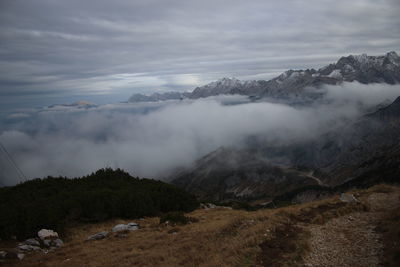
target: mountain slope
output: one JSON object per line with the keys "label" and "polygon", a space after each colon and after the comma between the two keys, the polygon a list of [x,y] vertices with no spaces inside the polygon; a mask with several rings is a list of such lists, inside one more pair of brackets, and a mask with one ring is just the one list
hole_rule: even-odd
{"label": "mountain slope", "polygon": [[[259,198],[270,200],[277,196],[314,185],[322,185],[335,186],[355,180],[360,185],[364,183],[370,185],[376,181],[386,181],[395,182],[400,174],[400,114],[400,96],[392,104],[362,118],[354,124],[348,125],[338,131],[329,133],[317,140],[286,146],[271,146],[271,144],[257,143],[251,147],[242,149],[221,148],[211,153],[194,163],[193,167],[174,175],[175,179],[171,182],[195,194],[201,199],[213,200],[217,201],[233,199],[251,200]],[[276,158],[285,156],[285,161],[279,163]],[[380,174],[385,175],[383,180]]]}
{"label": "mountain slope", "polygon": [[277,194],[281,194],[295,189],[299,187],[319,184],[316,180],[309,177],[309,173],[304,173],[295,169],[282,167],[271,164],[260,152],[252,149],[246,150],[238,150],[230,148],[220,148],[195,162],[193,167],[173,176],[177,177],[172,182],[172,183],[196,195],[201,199],[211,201],[225,201],[231,199],[252,199],[263,198],[270,199]]}

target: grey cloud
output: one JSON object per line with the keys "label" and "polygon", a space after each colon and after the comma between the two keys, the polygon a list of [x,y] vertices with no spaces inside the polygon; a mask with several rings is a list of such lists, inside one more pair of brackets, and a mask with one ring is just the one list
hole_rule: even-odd
{"label": "grey cloud", "polygon": [[[400,7],[398,1],[381,0],[333,1],[307,1],[301,0],[277,1],[163,1],[157,0],[147,1],[57,1],[41,0],[35,1],[5,0],[1,2],[0,21],[0,94],[3,101],[8,101],[10,92],[16,92],[20,95],[35,95],[35,91],[44,91],[61,96],[76,95],[113,94],[128,96],[134,92],[158,90],[189,90],[198,85],[223,76],[235,76],[239,78],[268,78],[283,69],[319,67],[350,53],[362,53],[379,54],[400,48],[400,22],[398,18]],[[198,77],[197,84],[181,84],[179,76],[192,75]],[[131,79],[117,78],[122,74],[137,75]],[[144,80],[156,82],[142,84]]]}
{"label": "grey cloud", "polygon": [[[5,119],[1,125],[0,140],[7,148],[21,168],[30,178],[51,175],[60,175],[73,176],[84,175],[99,168],[111,166],[123,168],[135,175],[159,178],[165,177],[172,170],[179,167],[188,166],[196,159],[221,146],[240,146],[251,136],[261,137],[265,142],[287,145],[316,138],[328,131],[332,130],[346,122],[357,119],[361,114],[386,101],[393,101],[400,93],[400,86],[380,85],[364,85],[356,83],[346,83],[341,86],[328,86],[324,89],[326,93],[324,101],[309,107],[294,107],[282,104],[264,102],[253,103],[240,96],[221,96],[198,100],[168,101],[157,103],[117,104],[100,106],[86,110],[74,107],[60,109],[51,108],[12,114]],[[5,158],[0,158],[3,183],[14,184],[18,179]]]}

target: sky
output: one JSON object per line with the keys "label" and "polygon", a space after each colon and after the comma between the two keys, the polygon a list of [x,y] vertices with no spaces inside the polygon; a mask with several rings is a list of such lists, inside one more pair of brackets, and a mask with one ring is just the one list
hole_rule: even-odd
{"label": "sky", "polygon": [[84,100],[102,104],[127,100],[134,93],[149,94],[156,91],[191,91],[196,87],[223,77],[236,77],[240,79],[269,79],[288,69],[318,68],[337,60],[342,56],[365,53],[376,56],[391,51],[400,52],[400,0],[287,0],[277,1],[255,0],[250,1],[226,0],[205,0],[199,1],[185,0],[107,0],[85,1],[37,0],[33,1],[11,0],[0,0],[0,110],[40,106]]}

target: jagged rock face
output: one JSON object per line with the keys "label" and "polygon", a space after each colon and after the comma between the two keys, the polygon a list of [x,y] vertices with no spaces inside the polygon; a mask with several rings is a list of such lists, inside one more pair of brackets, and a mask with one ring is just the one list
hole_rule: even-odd
{"label": "jagged rock face", "polygon": [[368,56],[364,54],[356,56],[351,55],[347,57],[343,57],[335,64],[330,64],[327,68],[319,70],[322,75],[332,75],[332,73],[336,73],[342,77],[341,79],[348,82],[357,81],[361,83],[383,83],[394,84],[400,82],[400,59],[396,52],[392,51],[383,56]]}
{"label": "jagged rock face", "polygon": [[235,78],[224,78],[201,87],[197,87],[189,96],[194,99],[212,96],[224,94],[237,94],[246,95],[257,94],[263,89],[263,85],[261,81],[241,81]]}
{"label": "jagged rock face", "polygon": [[129,102],[153,102],[169,100],[178,100],[183,99],[188,97],[189,93],[173,92],[168,92],[164,93],[155,93],[149,96],[141,94],[135,94],[130,97]]}
{"label": "jagged rock face", "polygon": [[318,70],[313,69],[301,70],[288,70],[277,77],[267,81],[263,80],[259,80],[241,81],[235,78],[223,78],[215,82],[196,88],[190,93],[169,92],[162,94],[158,93],[148,96],[137,94],[132,96],[129,101],[132,102],[145,102],[188,98],[195,99],[224,94],[234,94],[263,97],[270,97],[278,99],[294,98],[298,97],[304,100],[317,98],[321,95],[318,90],[305,92],[305,88],[318,88],[324,85],[332,85],[339,84],[343,82],[351,82],[356,81],[364,84],[373,83],[386,83],[391,84],[400,83],[400,57],[393,51],[382,56],[352,55],[340,58],[336,63],[328,65]]}
{"label": "jagged rock face", "polygon": [[318,88],[325,84],[332,85],[339,84],[343,82],[351,82],[355,81],[366,84],[371,83],[386,83],[391,84],[400,83],[400,57],[394,52],[390,52],[383,56],[368,56],[365,54],[357,56],[351,55],[347,57],[342,57],[337,63],[328,65],[318,70],[311,69],[303,70],[290,70],[271,80],[266,82],[263,92],[261,92],[264,96],[281,97],[286,95],[302,93],[305,98],[303,89],[310,87],[313,88]]}

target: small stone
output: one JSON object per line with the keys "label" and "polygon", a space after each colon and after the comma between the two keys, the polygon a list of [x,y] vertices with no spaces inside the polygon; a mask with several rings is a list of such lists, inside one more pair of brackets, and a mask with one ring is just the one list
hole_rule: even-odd
{"label": "small stone", "polygon": [[51,240],[47,239],[45,240],[43,240],[43,244],[47,247],[51,247]]}
{"label": "small stone", "polygon": [[27,245],[38,246],[40,246],[40,242],[37,240],[33,238],[31,238],[26,240],[23,242],[23,243]]}
{"label": "small stone", "polygon": [[22,245],[18,246],[19,251],[20,250],[27,251],[40,250],[40,247],[29,245]]}
{"label": "small stone", "polygon": [[53,246],[56,246],[58,248],[62,246],[64,244],[62,240],[60,239],[56,239],[51,242],[55,245]]}
{"label": "small stone", "polygon": [[96,240],[98,240],[106,238],[108,236],[108,232],[106,231],[102,231],[104,232],[100,232],[90,236],[87,239],[87,241]]}
{"label": "small stone", "polygon": [[0,259],[5,259],[7,255],[7,252],[3,251],[0,251]]}
{"label": "small stone", "polygon": [[117,225],[112,228],[112,232],[117,232],[124,231],[128,230],[128,226],[124,224],[119,224]]}
{"label": "small stone", "polygon": [[59,237],[57,232],[56,232],[52,230],[45,229],[41,229],[38,233],[38,235],[41,240],[50,239],[57,239]]}
{"label": "small stone", "polygon": [[215,209],[217,206],[214,204],[210,203],[206,204],[208,205],[208,208],[213,209]]}
{"label": "small stone", "polygon": [[354,196],[353,194],[342,193],[340,196],[340,200],[343,202],[350,203],[354,202],[358,202],[358,201]]}
{"label": "small stone", "polygon": [[132,222],[130,223],[129,224],[128,222],[127,227],[129,231],[134,231],[139,229],[139,224]]}
{"label": "small stone", "polygon": [[18,253],[17,256],[18,259],[21,260],[25,257],[25,254],[21,253]]}

